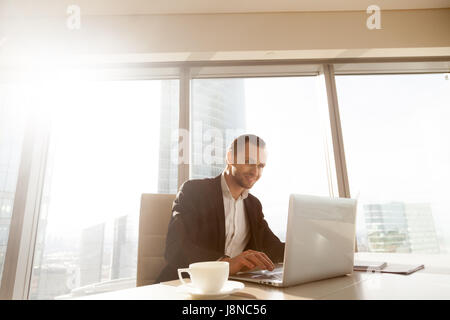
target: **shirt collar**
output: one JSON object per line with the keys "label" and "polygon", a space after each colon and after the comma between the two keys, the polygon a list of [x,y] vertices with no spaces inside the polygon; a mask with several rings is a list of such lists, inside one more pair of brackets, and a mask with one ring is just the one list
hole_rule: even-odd
{"label": "shirt collar", "polygon": [[[230,191],[227,183],[224,176],[224,172],[222,172],[221,177],[221,181],[222,193],[225,195],[230,197],[234,199]],[[243,189],[245,190],[241,193],[240,198],[243,200],[247,198],[248,197],[249,191],[248,189]]]}

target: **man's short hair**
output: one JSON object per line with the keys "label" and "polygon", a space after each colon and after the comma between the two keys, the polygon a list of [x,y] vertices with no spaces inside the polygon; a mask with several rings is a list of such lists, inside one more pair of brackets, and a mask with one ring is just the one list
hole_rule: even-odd
{"label": "man's short hair", "polygon": [[[241,162],[238,156],[240,154],[244,154],[244,158],[242,163],[245,163],[245,152],[246,148],[245,147],[247,143],[257,147],[257,148],[249,148],[250,152],[253,150],[259,153],[259,149],[267,147],[265,141],[261,138],[253,134],[243,134],[234,139],[227,150],[233,155],[234,163],[241,163]],[[256,160],[256,157],[253,158]],[[241,151],[241,153],[238,152]]]}

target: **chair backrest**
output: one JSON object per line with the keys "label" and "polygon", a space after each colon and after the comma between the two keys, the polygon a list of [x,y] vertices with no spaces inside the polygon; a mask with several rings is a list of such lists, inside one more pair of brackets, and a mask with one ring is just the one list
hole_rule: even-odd
{"label": "chair backrest", "polygon": [[137,278],[136,285],[139,286],[153,284],[156,278],[165,266],[164,252],[165,248],[165,241],[168,229],[168,225],[171,217],[172,206],[176,195],[174,194],[142,194],[141,199],[141,203],[139,223],[138,252],[137,267]]}

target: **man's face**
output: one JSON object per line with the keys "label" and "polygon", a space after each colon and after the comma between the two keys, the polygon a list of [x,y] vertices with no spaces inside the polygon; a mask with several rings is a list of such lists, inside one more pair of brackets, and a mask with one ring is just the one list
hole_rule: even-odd
{"label": "man's face", "polygon": [[[243,154],[240,154],[236,159],[235,157],[234,163],[227,163],[231,168],[230,172],[235,182],[239,185],[244,188],[249,189],[258,181],[261,176],[266,163],[267,155],[265,148],[259,148],[248,143],[246,143],[245,154],[245,159]],[[231,153],[228,155],[228,159],[230,159]]]}

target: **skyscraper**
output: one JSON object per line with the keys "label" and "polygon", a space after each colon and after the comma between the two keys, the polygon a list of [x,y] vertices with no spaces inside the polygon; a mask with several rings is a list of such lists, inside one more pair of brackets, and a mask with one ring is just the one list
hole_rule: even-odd
{"label": "skyscraper", "polygon": [[380,203],[364,204],[364,210],[365,220],[367,231],[369,250],[373,252],[397,252],[420,253],[439,253],[439,245],[437,236],[434,225],[431,209],[429,204],[406,203],[400,202],[389,202],[385,203]]}
{"label": "skyscraper", "polygon": [[[245,115],[245,79],[197,79],[192,81],[191,127],[190,132],[191,142],[190,146],[191,154],[190,160],[191,166],[191,178],[213,177],[221,173],[225,165],[226,148],[231,143],[235,136],[244,132],[246,120]],[[174,129],[178,127],[178,96],[174,94],[178,84],[177,82],[163,82],[162,87],[161,120],[160,149],[158,192],[163,193],[177,193],[177,158],[177,153],[172,151],[176,145],[172,135]],[[227,135],[227,132],[231,132],[235,134]]]}
{"label": "skyscraper", "polygon": [[80,285],[83,286],[101,281],[102,272],[103,252],[105,228],[105,223],[101,223],[87,228],[82,231],[79,260],[80,266]]}
{"label": "skyscraper", "polygon": [[407,219],[409,240],[411,252],[418,253],[440,253],[440,248],[434,221],[433,219],[431,207],[429,203],[405,203],[405,214]]}
{"label": "skyscraper", "polygon": [[[192,169],[191,174],[193,178],[213,177],[221,173],[225,166],[225,162],[226,150],[228,146],[238,134],[244,133],[246,121],[245,102],[245,79],[200,79],[193,81],[192,107],[191,126],[193,131],[192,152],[191,160],[192,162]],[[213,154],[209,154],[207,147],[213,143],[217,148],[210,148]],[[212,163],[207,163],[208,158],[212,160]],[[222,137],[217,141],[212,141],[218,137]],[[231,131],[232,135],[226,134]]]}
{"label": "skyscraper", "polygon": [[114,220],[113,240],[112,251],[111,274],[111,280],[116,279],[135,277],[136,276],[137,254],[137,242],[138,228],[131,216],[121,216]]}

